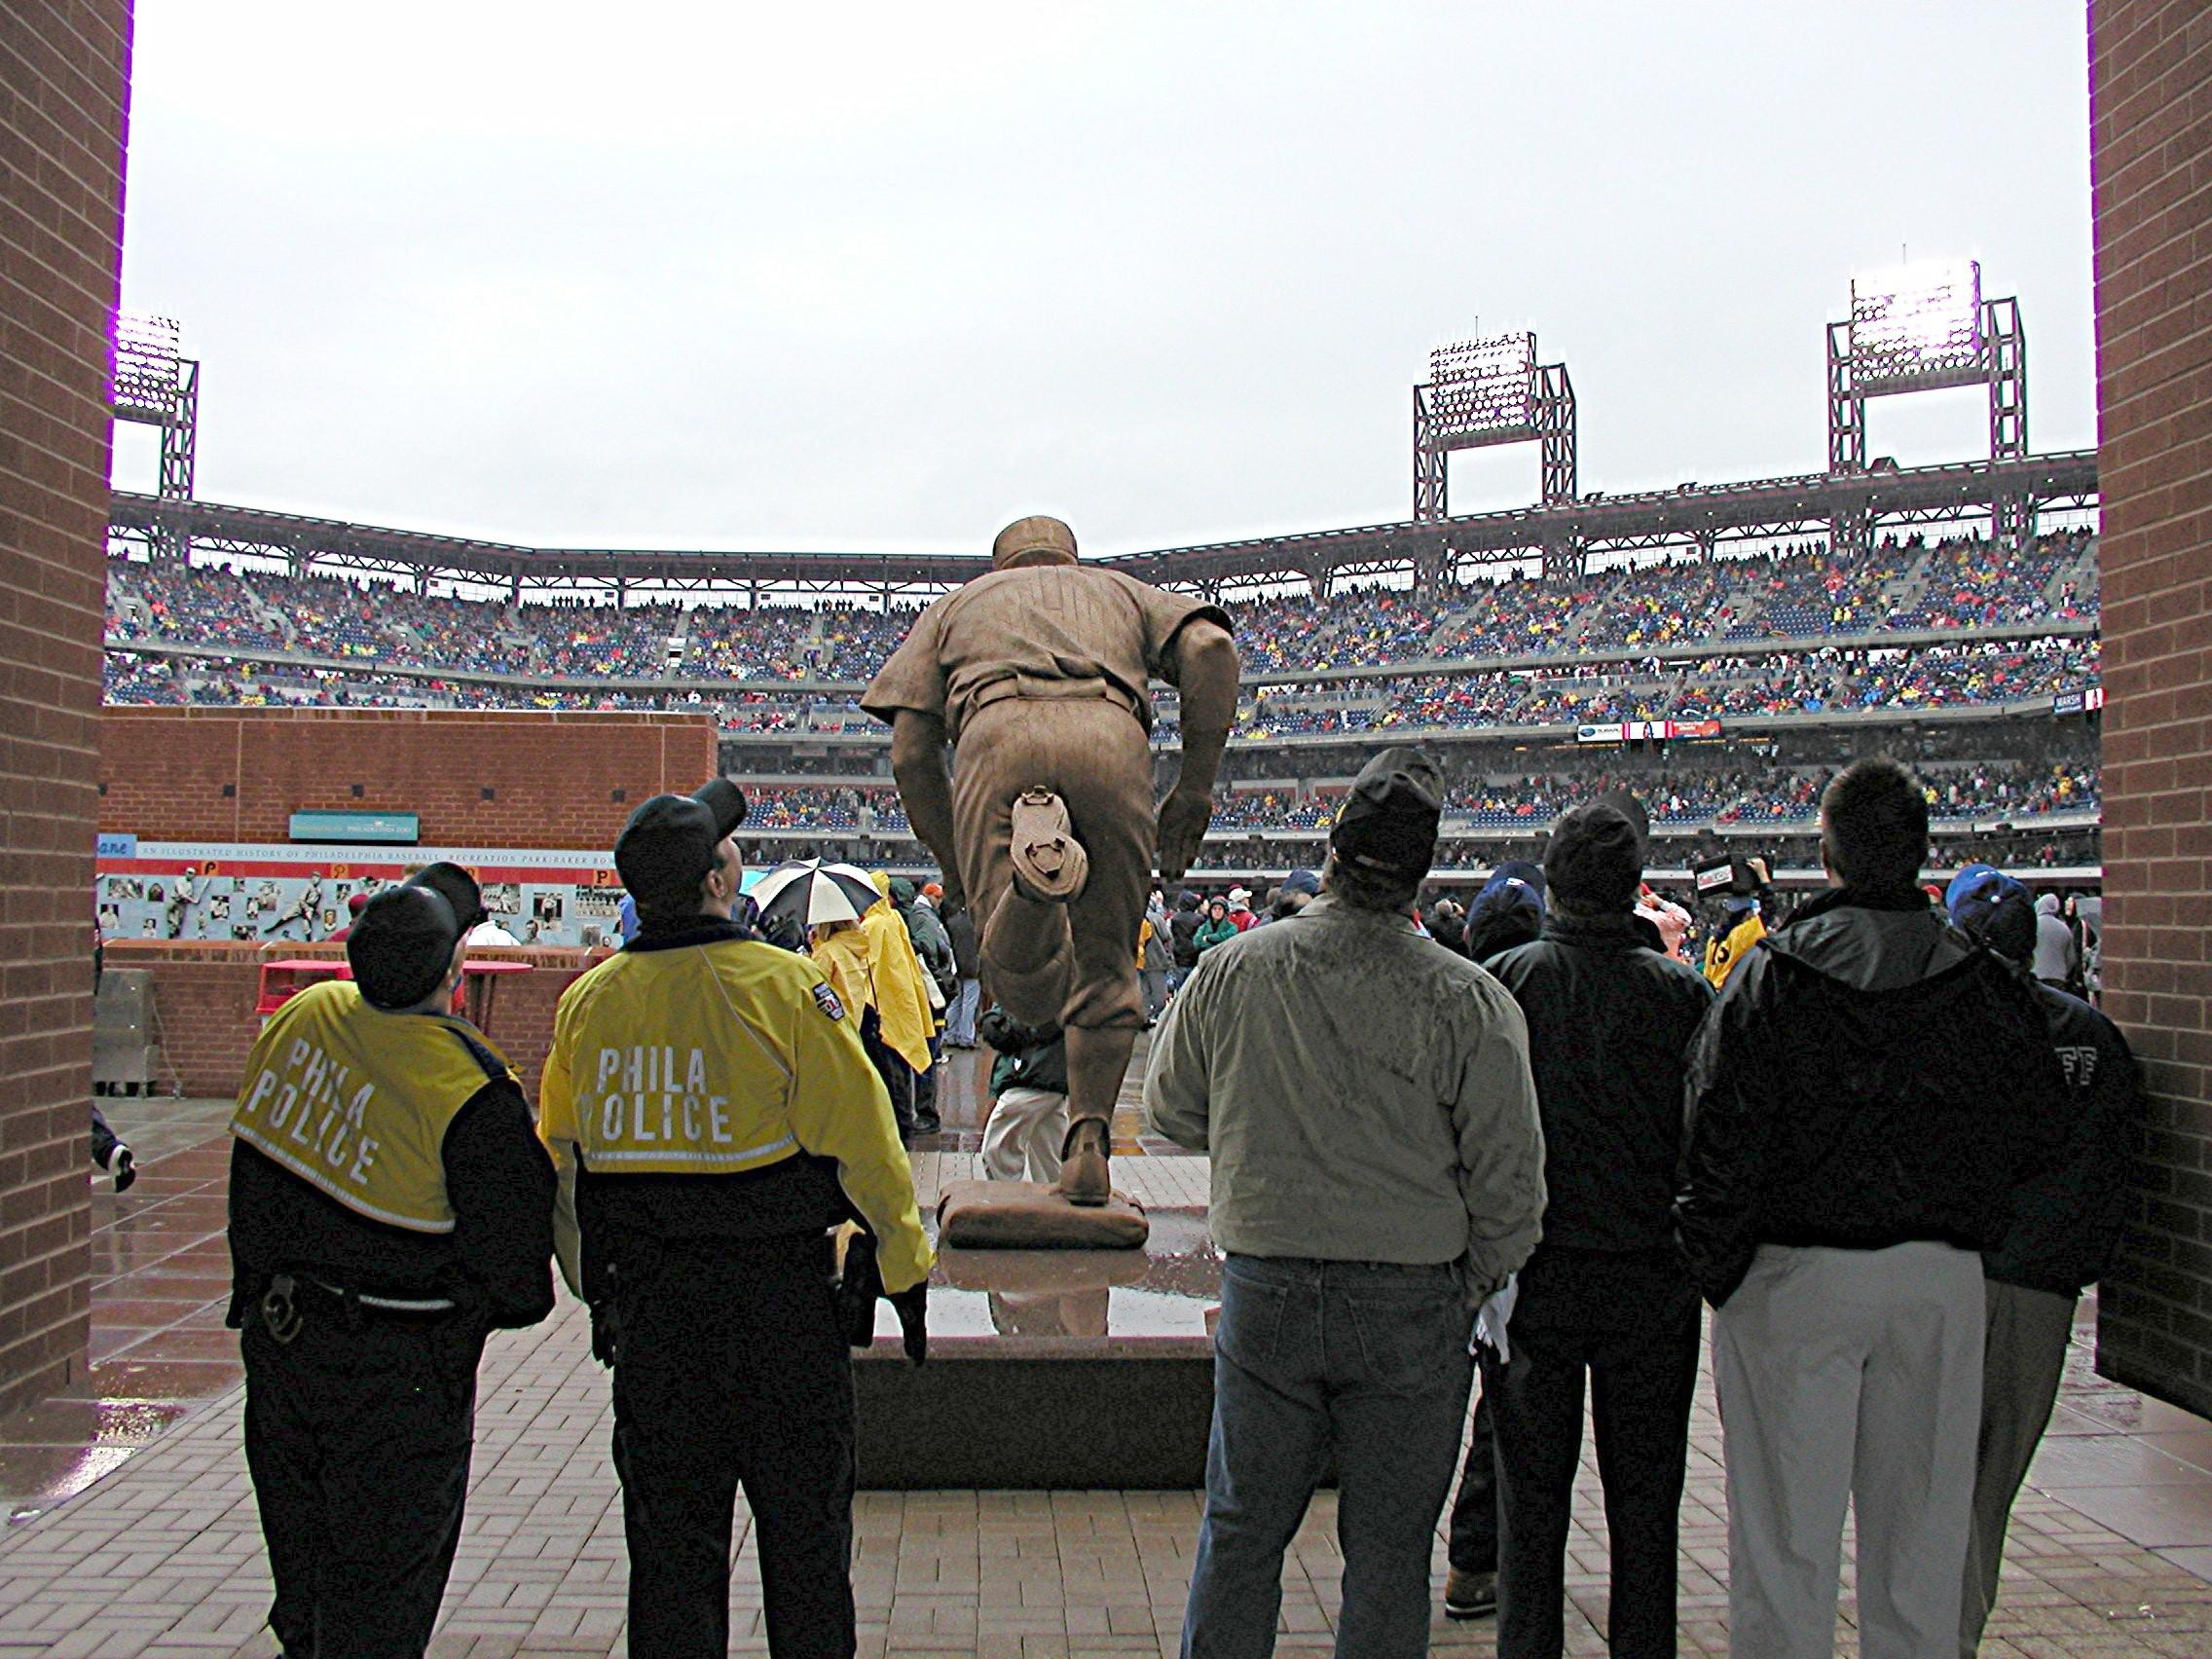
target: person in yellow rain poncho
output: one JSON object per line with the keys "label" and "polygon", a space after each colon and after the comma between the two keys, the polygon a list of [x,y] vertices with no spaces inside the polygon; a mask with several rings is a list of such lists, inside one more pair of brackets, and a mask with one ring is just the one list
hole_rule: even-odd
{"label": "person in yellow rain poncho", "polygon": [[809,954],[855,1019],[861,1022],[866,1033],[880,1022],[869,940],[858,922],[841,920],[816,924],[809,931]]}
{"label": "person in yellow rain poncho", "polygon": [[923,981],[923,971],[904,923],[889,900],[889,874],[879,870],[870,873],[879,897],[864,915],[860,930],[866,939],[883,1046],[905,1070],[903,1105],[899,1086],[890,1088],[903,1132],[929,1132],[937,1124],[916,1117],[918,1080],[931,1066],[930,1039],[936,1025]]}
{"label": "person in yellow rain poncho", "polygon": [[838,920],[816,924],[809,931],[809,954],[859,1025],[864,1048],[889,1093],[902,1142],[909,1141],[914,1133],[913,1070],[906,1060],[884,1042],[871,941],[858,921]]}

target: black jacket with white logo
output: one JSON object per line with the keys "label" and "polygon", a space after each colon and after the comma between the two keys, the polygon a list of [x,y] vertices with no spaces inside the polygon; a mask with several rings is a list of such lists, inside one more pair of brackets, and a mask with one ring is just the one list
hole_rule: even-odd
{"label": "black jacket with white logo", "polygon": [[2006,1242],[2018,1193],[2061,1163],[2068,1136],[2066,1088],[2042,1007],[2026,975],[1947,924],[1917,891],[1865,895],[1846,888],[1817,900],[1751,950],[1735,971],[1693,1043],[1685,1088],[1688,1119],[1675,1226],[1695,1281],[1716,1308],[1734,1292],[1759,1244],[1878,1249],[1920,1239],[1989,1251]]}

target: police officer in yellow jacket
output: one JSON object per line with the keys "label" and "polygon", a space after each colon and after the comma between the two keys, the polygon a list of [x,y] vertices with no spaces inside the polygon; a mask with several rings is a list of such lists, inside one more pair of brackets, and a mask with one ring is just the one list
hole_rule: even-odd
{"label": "police officer in yellow jacket", "polygon": [[482,1033],[447,1013],[461,974],[462,920],[444,891],[473,908],[474,882],[449,866],[370,900],[346,941],[354,979],[309,987],[275,1014],[250,1052],[234,1117],[229,1206],[235,1289],[228,1322],[240,1329],[247,1386],[243,1437],[275,1583],[269,1625],[289,1659],[419,1655],[426,1649],[461,1530],[471,1449],[476,1372],[488,1330],[534,1325],[550,1312],[554,1175],[511,1067]]}
{"label": "police officer in yellow jacket", "polygon": [[622,1486],[630,1566],[629,1649],[666,1659],[726,1652],[732,1509],[741,1483],[755,1519],[769,1652],[778,1658],[853,1655],[857,1643],[850,1568],[856,1411],[845,1332],[833,1295],[830,1227],[856,1216],[871,1233],[881,1280],[919,1357],[930,1253],[886,1090],[861,1046],[856,1019],[811,960],[769,944],[731,919],[743,874],[732,833],[746,814],[743,793],[718,778],[690,796],[658,795],[636,809],[615,846],[616,869],[638,907],[640,931],[621,951],[579,977],[561,998],[541,1090],[540,1130],[561,1172],[560,1254],[565,1274],[593,1309],[595,1351],[613,1365],[614,1461]]}

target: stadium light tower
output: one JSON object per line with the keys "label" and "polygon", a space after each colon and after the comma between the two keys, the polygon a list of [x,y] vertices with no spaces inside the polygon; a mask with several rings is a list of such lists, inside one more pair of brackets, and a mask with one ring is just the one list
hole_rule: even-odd
{"label": "stadium light tower", "polygon": [[[158,495],[165,499],[193,499],[200,362],[180,356],[180,325],[172,318],[118,312],[115,321],[110,390],[111,406],[115,419],[161,427]],[[181,535],[164,529],[156,532],[153,548],[158,556],[185,557],[190,543]]]}
{"label": "stadium light tower", "polygon": [[[1978,262],[1963,260],[1914,266],[1853,278],[1850,318],[1827,324],[1828,471],[1835,475],[1866,471],[1865,400],[1870,397],[1975,385],[1988,387],[1990,459],[2019,460],[2028,454],[2025,340],[2016,298],[1983,301]],[[1994,509],[1994,540],[2009,549],[2022,547],[2034,535],[2033,504],[2025,497],[2001,497]],[[1861,511],[1831,525],[1833,546],[1839,551],[1864,552],[1869,536],[1868,515]]]}
{"label": "stadium light tower", "polygon": [[1450,452],[1534,440],[1541,444],[1543,504],[1570,503],[1577,496],[1576,420],[1573,390],[1565,364],[1538,365],[1535,334],[1526,331],[1455,342],[1431,351],[1428,381],[1414,387],[1414,517],[1417,522],[1437,522],[1448,516],[1448,459]]}

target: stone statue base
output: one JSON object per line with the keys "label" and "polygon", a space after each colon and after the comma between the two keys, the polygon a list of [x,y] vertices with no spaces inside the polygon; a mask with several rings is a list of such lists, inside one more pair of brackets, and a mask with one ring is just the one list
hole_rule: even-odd
{"label": "stone statue base", "polygon": [[1142,1249],[1149,1235],[1149,1224],[1141,1204],[1117,1190],[1108,1203],[1098,1206],[1074,1205],[1049,1185],[1020,1182],[970,1180],[947,1183],[938,1205],[939,1243],[959,1248],[1038,1250]]}

